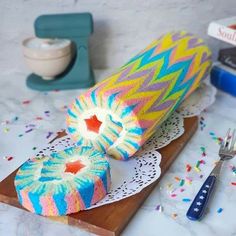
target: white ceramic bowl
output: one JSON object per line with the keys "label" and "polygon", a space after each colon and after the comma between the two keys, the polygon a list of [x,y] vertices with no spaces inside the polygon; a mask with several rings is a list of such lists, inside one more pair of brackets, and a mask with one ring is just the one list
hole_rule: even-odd
{"label": "white ceramic bowl", "polygon": [[58,75],[62,73],[68,66],[72,58],[72,52],[71,41],[66,39],[47,39],[33,38],[29,38],[24,40],[22,44],[23,48],[23,52],[26,63],[32,71],[34,73],[42,77],[43,79],[48,80],[54,79]]}

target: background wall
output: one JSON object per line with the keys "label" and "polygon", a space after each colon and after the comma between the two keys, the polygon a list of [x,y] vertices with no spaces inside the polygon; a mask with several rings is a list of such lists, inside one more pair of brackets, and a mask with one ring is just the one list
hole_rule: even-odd
{"label": "background wall", "polygon": [[[92,12],[95,24],[95,31],[90,41],[92,63],[95,68],[103,68],[120,66],[154,39],[163,33],[172,30],[184,29],[199,35],[205,39],[212,49],[215,57],[220,46],[227,46],[217,40],[209,38],[206,34],[207,27],[209,22],[216,19],[232,16],[236,14],[236,0],[135,0],[111,0],[109,1],[101,0],[11,0],[0,0],[0,69],[6,72],[10,70],[20,71],[25,68],[22,58],[20,44],[23,39],[33,35],[33,24],[34,20],[38,15],[47,13],[80,12]],[[10,62],[19,57],[17,64]]]}

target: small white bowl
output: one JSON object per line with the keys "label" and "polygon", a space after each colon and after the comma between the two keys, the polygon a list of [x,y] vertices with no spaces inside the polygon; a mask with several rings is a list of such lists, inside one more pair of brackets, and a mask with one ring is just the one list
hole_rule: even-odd
{"label": "small white bowl", "polygon": [[40,76],[46,80],[50,80],[54,79],[57,75],[61,74],[68,66],[72,58],[72,52],[71,41],[66,39],[47,39],[33,38],[29,38],[24,40],[22,44],[23,48],[23,52],[26,63],[32,71],[34,73]]}

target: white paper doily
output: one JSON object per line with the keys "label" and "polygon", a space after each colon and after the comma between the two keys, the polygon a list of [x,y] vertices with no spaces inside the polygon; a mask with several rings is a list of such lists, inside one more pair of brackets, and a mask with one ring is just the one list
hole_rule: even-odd
{"label": "white paper doily", "polygon": [[200,115],[201,112],[212,104],[214,103],[217,89],[205,81],[201,86],[184,101],[183,101],[181,105],[177,110],[177,112],[183,116],[185,118]]}
{"label": "white paper doily", "polygon": [[[124,162],[115,160],[111,158],[110,159],[112,182],[112,186],[110,191],[104,199],[91,207],[92,208],[98,207],[107,204],[129,197],[141,191],[141,190],[155,181],[160,177],[161,170],[159,165],[161,161],[161,155],[157,150],[167,145],[172,141],[181,136],[184,132],[184,117],[189,117],[198,115],[205,109],[214,102],[216,91],[211,85],[205,83],[185,101],[182,103],[177,112],[175,112],[161,125],[153,136],[147,143],[143,145],[142,149],[138,151],[134,157],[128,161]],[[60,139],[58,139],[46,148],[40,151],[36,156],[41,156],[48,155],[52,152],[60,151],[70,146],[76,145],[71,140],[69,135]]]}
{"label": "white paper doily", "polygon": [[155,147],[155,150],[157,150],[167,145],[173,140],[181,136],[184,132],[184,121],[182,115],[178,114],[177,112],[173,112],[171,116],[159,127],[154,135],[144,144],[143,148],[148,149],[150,145]]}

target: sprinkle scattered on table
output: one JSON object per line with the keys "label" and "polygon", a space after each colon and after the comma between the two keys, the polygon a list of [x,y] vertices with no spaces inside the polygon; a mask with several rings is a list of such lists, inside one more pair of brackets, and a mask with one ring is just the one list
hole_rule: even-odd
{"label": "sprinkle scattered on table", "polygon": [[187,198],[183,198],[182,201],[185,202],[191,202],[191,199]]}
{"label": "sprinkle scattered on table", "polygon": [[163,208],[161,205],[157,205],[156,208],[157,211],[162,212],[163,212],[164,209]]}
{"label": "sprinkle scattered on table", "polygon": [[26,129],[25,133],[28,133],[33,131],[33,129],[31,128],[27,130]]}
{"label": "sprinkle scattered on table", "polygon": [[201,116],[199,121],[200,123],[200,128],[202,132],[203,130],[206,126],[204,117]]}
{"label": "sprinkle scattered on table", "polygon": [[39,120],[43,120],[43,118],[41,117],[37,117],[34,119]]}
{"label": "sprinkle scattered on table", "polygon": [[26,100],[22,101],[22,105],[23,104],[25,105],[30,104],[31,101],[29,100]]}
{"label": "sprinkle scattered on table", "polygon": [[219,208],[217,211],[217,213],[221,213],[223,210],[223,208]]}
{"label": "sprinkle scattered on table", "polygon": [[63,112],[67,111],[68,107],[69,106],[65,105],[61,107],[61,111]]}
{"label": "sprinkle scattered on table", "polygon": [[4,156],[4,159],[8,161],[10,161],[14,159],[13,156]]}
{"label": "sprinkle scattered on table", "polygon": [[175,177],[175,180],[179,182],[181,179],[179,177]]}
{"label": "sprinkle scattered on table", "polygon": [[179,186],[183,186],[185,182],[185,180],[183,179],[181,179],[179,185]]}
{"label": "sprinkle scattered on table", "polygon": [[202,155],[201,153],[202,157],[205,157],[206,155],[206,148],[203,146],[201,146],[200,149],[202,153]]}
{"label": "sprinkle scattered on table", "polygon": [[173,219],[176,219],[178,215],[179,214],[174,213],[171,215]]}
{"label": "sprinkle scattered on table", "polygon": [[185,177],[186,181],[189,185],[192,184],[193,179],[187,176]]}
{"label": "sprinkle scattered on table", "polygon": [[186,171],[189,172],[190,172],[192,168],[191,165],[187,164],[186,167]]}
{"label": "sprinkle scattered on table", "polygon": [[48,118],[50,115],[50,111],[46,110],[48,111],[44,111],[44,113]]}
{"label": "sprinkle scattered on table", "polygon": [[4,128],[4,133],[6,133],[10,131],[10,129],[8,128]]}
{"label": "sprinkle scattered on table", "polygon": [[51,137],[53,134],[54,133],[49,131],[46,137],[47,139]]}
{"label": "sprinkle scattered on table", "polygon": [[233,174],[236,175],[236,167],[232,165],[230,165],[230,168]]}
{"label": "sprinkle scattered on table", "polygon": [[236,182],[231,182],[231,185],[236,186]]}
{"label": "sprinkle scattered on table", "polygon": [[220,137],[217,137],[215,133],[212,131],[208,133],[210,134],[210,135],[213,140],[217,142],[215,143],[222,144],[220,143],[224,140]]}

